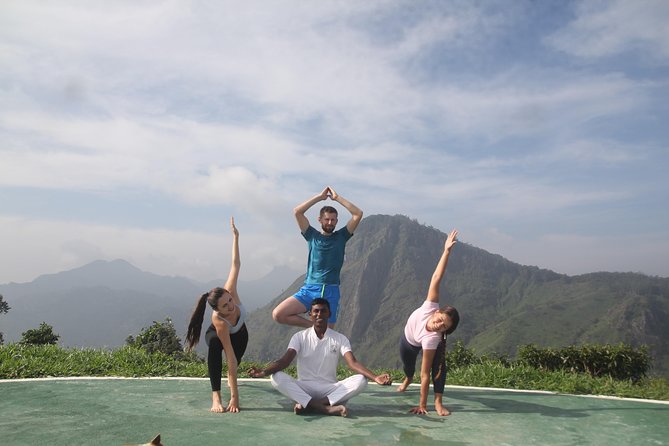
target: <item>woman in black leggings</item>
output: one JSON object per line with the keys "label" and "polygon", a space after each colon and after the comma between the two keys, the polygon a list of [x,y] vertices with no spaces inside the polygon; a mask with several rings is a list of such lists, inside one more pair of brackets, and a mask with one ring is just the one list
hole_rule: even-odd
{"label": "woman in black leggings", "polygon": [[[212,412],[239,412],[239,398],[237,382],[237,370],[248,343],[248,334],[245,323],[247,313],[241,302],[237,292],[237,284],[240,267],[239,246],[238,242],[239,234],[232,218],[231,225],[233,235],[232,252],[232,262],[228,278],[223,288],[217,287],[200,296],[191,317],[186,337],[188,351],[192,349],[199,341],[207,302],[213,310],[211,318],[211,324],[205,334],[205,340],[208,346],[208,367],[212,391]],[[222,359],[224,351],[228,367],[228,386],[230,390],[230,400],[226,408],[222,405],[221,392]]]}

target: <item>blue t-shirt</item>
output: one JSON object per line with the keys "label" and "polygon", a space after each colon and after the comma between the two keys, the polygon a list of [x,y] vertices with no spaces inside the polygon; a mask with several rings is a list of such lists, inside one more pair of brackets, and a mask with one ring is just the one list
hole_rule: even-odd
{"label": "blue t-shirt", "polygon": [[340,282],[340,272],[344,261],[345,245],[352,235],[345,226],[328,236],[323,235],[310,225],[302,235],[307,240],[309,251],[308,256],[307,275],[305,280],[305,284],[325,284],[338,285]]}

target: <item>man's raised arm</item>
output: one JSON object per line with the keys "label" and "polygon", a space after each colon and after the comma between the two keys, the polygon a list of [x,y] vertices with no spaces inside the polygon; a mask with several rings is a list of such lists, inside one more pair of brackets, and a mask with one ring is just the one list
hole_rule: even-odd
{"label": "man's raised arm", "polygon": [[294,208],[294,215],[297,221],[298,226],[303,234],[309,226],[309,222],[305,215],[306,211],[312,207],[316,203],[327,199],[331,191],[329,187],[326,187],[321,193],[311,198]]}
{"label": "man's raised arm", "polygon": [[353,234],[355,230],[360,222],[363,216],[363,211],[355,205],[337,193],[332,187],[328,187],[331,195],[331,199],[339,203],[343,206],[350,212],[352,216],[346,225],[347,229],[350,234]]}

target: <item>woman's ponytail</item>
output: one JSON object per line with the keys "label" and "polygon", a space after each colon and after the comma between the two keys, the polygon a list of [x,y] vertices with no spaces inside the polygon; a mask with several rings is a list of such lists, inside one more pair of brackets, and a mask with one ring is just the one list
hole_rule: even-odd
{"label": "woman's ponytail", "polygon": [[199,341],[204,317],[207,300],[210,293],[208,292],[200,296],[192,313],[186,336],[186,341],[187,343],[186,350],[191,351]]}

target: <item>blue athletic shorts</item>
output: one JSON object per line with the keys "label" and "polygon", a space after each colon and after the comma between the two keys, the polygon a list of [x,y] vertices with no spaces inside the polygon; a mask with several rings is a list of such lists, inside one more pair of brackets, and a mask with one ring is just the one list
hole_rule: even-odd
{"label": "blue athletic shorts", "polygon": [[302,288],[293,296],[301,303],[304,305],[308,312],[311,307],[311,302],[316,298],[324,298],[329,302],[331,314],[328,323],[335,323],[337,319],[340,295],[339,285],[306,284],[304,284]]}

